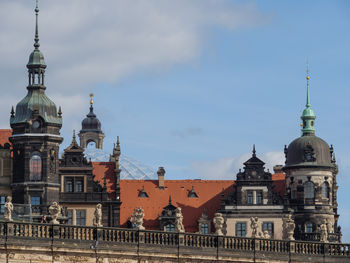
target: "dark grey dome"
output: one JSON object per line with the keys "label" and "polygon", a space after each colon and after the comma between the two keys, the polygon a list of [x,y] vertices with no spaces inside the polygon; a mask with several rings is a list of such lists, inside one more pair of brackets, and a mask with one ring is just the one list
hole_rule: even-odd
{"label": "dark grey dome", "polygon": [[89,114],[87,114],[87,116],[82,122],[82,130],[80,131],[81,133],[88,132],[100,132],[102,133],[101,127],[101,123],[94,113],[93,111],[93,107],[91,105]]}
{"label": "dark grey dome", "polygon": [[291,166],[332,166],[331,154],[329,146],[325,141],[320,138],[311,134],[302,136],[296,139],[290,143],[287,149],[286,163],[286,167]]}

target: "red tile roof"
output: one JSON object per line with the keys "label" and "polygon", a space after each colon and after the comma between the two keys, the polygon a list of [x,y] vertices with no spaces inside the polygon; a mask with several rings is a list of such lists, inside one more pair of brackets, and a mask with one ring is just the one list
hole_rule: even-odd
{"label": "red tile roof", "polygon": [[10,143],[9,141],[9,137],[13,136],[12,135],[12,130],[10,129],[0,129],[0,145],[3,146],[5,145],[3,144]]}
{"label": "red tile roof", "polygon": [[[220,207],[222,190],[224,190],[226,196],[233,191],[234,180],[165,180],[165,189],[158,188],[158,180],[121,180],[121,198],[122,204],[120,214],[120,224],[126,227],[126,222],[133,212],[134,208],[141,206],[145,210],[144,225],[147,229],[159,229],[159,224],[158,217],[161,213],[164,207],[168,205],[170,195],[172,200],[172,204],[177,207],[181,207],[184,217],[183,222],[186,232],[194,232],[198,231],[198,224],[197,220],[201,217],[202,213],[205,209],[209,217],[213,218],[215,213]],[[193,187],[199,198],[189,198],[188,194]],[[143,198],[139,197],[139,192],[144,188],[149,198]]]}
{"label": "red tile roof", "polygon": [[[235,182],[232,180],[165,180],[165,189],[158,189],[158,180],[121,180],[120,186],[122,203],[120,213],[120,222],[121,226],[126,227],[126,223],[133,212],[134,208],[141,206],[144,210],[145,216],[143,225],[148,229],[159,229],[159,224],[158,217],[161,213],[164,207],[168,205],[170,195],[172,200],[172,205],[181,207],[184,217],[183,222],[186,232],[198,232],[198,220],[205,209],[209,217],[213,218],[215,213],[221,206],[221,195],[224,188],[225,198],[229,193],[234,191],[234,186]],[[93,172],[95,176],[95,181],[98,181],[103,187],[104,179],[106,175],[107,187],[107,191],[113,195],[115,178],[114,173],[114,164],[110,162],[93,162]],[[285,175],[281,173],[272,176],[275,191],[280,193],[283,198],[285,183]],[[188,194],[192,187],[198,196],[198,198],[189,198]],[[139,197],[139,193],[143,188],[147,194],[148,198]]]}

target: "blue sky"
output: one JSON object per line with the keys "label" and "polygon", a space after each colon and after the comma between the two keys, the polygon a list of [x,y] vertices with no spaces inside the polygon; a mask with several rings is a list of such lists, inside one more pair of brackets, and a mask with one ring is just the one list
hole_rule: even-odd
{"label": "blue sky", "polygon": [[[346,190],[349,186],[350,159],[348,137],[350,133],[349,105],[350,47],[350,1],[250,1],[208,0],[178,1],[122,1],[102,0],[98,2],[90,0],[58,1],[48,0],[40,6],[40,42],[47,64],[47,94],[63,108],[64,124],[62,131],[65,147],[70,143],[71,131],[80,129],[80,122],[88,112],[89,92],[95,93],[95,111],[101,121],[106,136],[104,147],[109,152],[119,134],[123,153],[155,169],[159,166],[165,166],[167,179],[199,178],[212,179],[234,179],[237,171],[248,157],[255,142],[259,156],[271,167],[276,164],[283,164],[283,147],[300,135],[300,116],[305,104],[306,82],[305,78],[306,60],[310,62],[311,80],[311,103],[316,115],[316,134],[334,146],[340,172],[338,176],[340,221],[344,236],[343,241],[350,242],[350,227],[344,219],[350,215],[350,205],[345,201],[350,197]],[[25,95],[26,74],[25,64],[32,48],[34,24],[33,7],[29,0],[16,1],[4,0],[0,2],[1,46],[0,52],[4,99],[9,103],[2,103],[0,121],[1,126],[7,129],[10,107]],[[15,92],[8,93],[8,86],[14,87]]]}

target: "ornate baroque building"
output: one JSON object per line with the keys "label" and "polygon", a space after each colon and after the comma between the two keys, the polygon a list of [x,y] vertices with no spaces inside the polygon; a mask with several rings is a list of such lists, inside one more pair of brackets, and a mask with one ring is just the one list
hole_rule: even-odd
{"label": "ornate baroque building", "polygon": [[284,166],[276,166],[273,173],[265,170],[263,161],[258,158],[254,146],[251,158],[244,163],[235,180],[181,180],[165,180],[165,168],[159,167],[157,180],[121,180],[121,170],[120,161],[121,151],[119,137],[109,159],[104,162],[93,162],[84,156],[85,149],[90,142],[94,142],[97,148],[102,149],[104,136],[101,127],[101,123],[94,112],[92,96],[89,113],[83,121],[79,136],[79,144],[74,131],[71,144],[59,155],[61,142],[62,112],[46,95],[45,76],[46,66],[43,54],[39,51],[38,14],[39,10],[36,6],[36,18],[34,50],[30,55],[28,63],[28,78],[27,95],[11,110],[10,123],[11,129],[0,130],[0,213],[4,212],[5,197],[11,195],[15,206],[14,220],[40,221],[43,215],[49,215],[48,208],[53,202],[58,202],[63,208],[58,218],[60,223],[78,225],[93,225],[93,211],[98,203],[102,204],[103,226],[134,227],[131,217],[135,208],[142,207],[144,212],[143,225],[146,229],[169,231],[175,231],[178,223],[178,218],[183,216],[184,231],[208,234],[215,232],[213,221],[214,216],[223,218],[222,233],[228,235],[247,237],[265,234],[274,239],[283,239],[284,218],[291,218],[295,223],[294,238],[302,240],[321,240],[321,226],[326,227],[328,241],[340,242],[341,232],[338,225],[337,198],[337,168],[332,147],[315,135],[315,115],[310,105],[309,92],[309,76],[307,76],[307,100],[306,107],[302,114],[302,136],[296,139],[285,148],[286,161]]}

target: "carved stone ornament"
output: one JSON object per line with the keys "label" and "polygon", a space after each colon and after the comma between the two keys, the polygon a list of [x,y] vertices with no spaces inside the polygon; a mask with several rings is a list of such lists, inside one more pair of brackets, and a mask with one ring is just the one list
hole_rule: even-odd
{"label": "carved stone ornament", "polygon": [[93,225],[98,227],[102,227],[103,226],[102,223],[102,204],[97,204],[95,209],[94,214]]}
{"label": "carved stone ornament", "polygon": [[223,235],[223,231],[222,233],[224,222],[224,218],[223,218],[221,213],[215,213],[215,215],[213,221],[216,231],[215,234],[219,235]]}
{"label": "carved stone ornament", "polygon": [[177,209],[176,207],[175,214],[175,230],[178,232],[185,232],[185,230],[183,224],[183,217],[182,212],[180,207],[178,207]]}
{"label": "carved stone ornament", "polygon": [[134,228],[138,229],[139,230],[143,230],[146,228],[143,226],[144,210],[140,207],[136,208],[135,208],[130,220],[133,224]]}
{"label": "carved stone ornament", "polygon": [[294,234],[295,224],[291,214],[287,214],[287,215],[283,217],[283,239],[286,240],[294,240]]}
{"label": "carved stone ornament", "polygon": [[49,208],[49,212],[51,216],[51,223],[55,224],[59,224],[59,221],[57,219],[59,215],[61,209],[60,205],[56,202],[53,202],[51,206]]}
{"label": "carved stone ornament", "polygon": [[11,196],[7,196],[5,205],[4,206],[4,217],[6,221],[13,221],[12,217],[12,213],[14,208],[12,202],[12,198]]}

